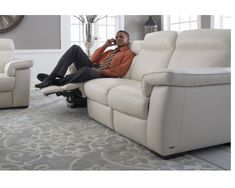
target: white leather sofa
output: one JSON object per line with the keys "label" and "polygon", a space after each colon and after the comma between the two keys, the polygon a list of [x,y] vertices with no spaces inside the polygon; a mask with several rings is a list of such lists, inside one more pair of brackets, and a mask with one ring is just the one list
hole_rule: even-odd
{"label": "white leather sofa", "polygon": [[230,142],[230,130],[231,126],[230,119],[231,115],[230,106],[231,95],[230,97],[230,81],[231,37],[230,30],[221,30],[204,29],[198,30],[185,31],[179,34],[169,31],[164,31],[148,34],[143,41],[133,41],[130,48],[137,54],[133,61],[130,69],[125,78],[106,78],[91,80],[84,84],[84,90],[85,94],[88,98],[88,112],[90,117],[123,135],[145,146],[154,152],[164,157],[169,157],[176,154],[196,149]]}
{"label": "white leather sofa", "polygon": [[0,108],[24,107],[28,107],[29,103],[30,83],[30,68],[33,64],[32,61],[27,60],[27,61],[22,60],[14,58],[15,53],[14,51],[15,49],[13,41],[10,39],[0,39]]}
{"label": "white leather sofa", "polygon": [[[231,84],[230,80],[231,44],[231,37],[230,30],[222,30],[204,29],[202,30],[193,30],[180,33],[164,31],[148,34],[143,41],[135,41],[131,43],[130,48],[137,54],[128,72],[124,78],[104,78],[92,80],[85,83],[68,84],[64,86],[50,86],[41,90],[44,95],[48,95],[54,93],[66,96],[66,93],[76,93],[77,87],[82,91],[83,97],[86,96],[89,116],[104,125],[133,140],[145,146],[162,157],[167,158],[192,150],[230,142],[231,123],[230,121],[231,115],[230,104],[231,99],[230,92]],[[74,72],[75,68],[71,66],[69,71]]]}

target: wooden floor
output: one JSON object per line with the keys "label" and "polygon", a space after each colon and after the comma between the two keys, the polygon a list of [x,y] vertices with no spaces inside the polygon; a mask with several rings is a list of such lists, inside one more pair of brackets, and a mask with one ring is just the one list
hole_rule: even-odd
{"label": "wooden floor", "polygon": [[197,150],[189,152],[192,155],[196,157],[206,161],[224,170],[231,170],[231,146],[227,144],[223,144],[225,145],[221,145],[213,147]]}

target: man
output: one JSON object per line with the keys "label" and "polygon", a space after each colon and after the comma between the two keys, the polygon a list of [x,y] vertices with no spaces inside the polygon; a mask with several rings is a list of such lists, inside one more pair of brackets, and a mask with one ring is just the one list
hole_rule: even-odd
{"label": "man", "polygon": [[[64,85],[69,83],[73,83],[84,82],[93,79],[105,77],[121,77],[125,75],[129,68],[131,64],[135,54],[128,48],[129,42],[129,34],[125,31],[121,30],[116,33],[116,39],[108,39],[103,46],[97,49],[94,53],[90,59],[88,57],[80,47],[76,45],[74,45],[63,55],[50,75],[45,74],[41,73],[37,76],[40,81],[43,81],[39,84],[37,84],[34,86],[40,89],[46,87],[53,85]],[[68,67],[73,63],[78,71],[75,73],[69,74],[65,76]],[[114,46],[112,45],[117,45],[117,48],[113,50],[109,50],[105,51],[107,47]]]}

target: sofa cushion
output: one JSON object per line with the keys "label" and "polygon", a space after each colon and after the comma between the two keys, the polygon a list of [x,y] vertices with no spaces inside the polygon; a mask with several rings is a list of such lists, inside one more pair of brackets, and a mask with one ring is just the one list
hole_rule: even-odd
{"label": "sofa cushion", "polygon": [[231,50],[230,46],[231,46],[230,40],[231,37],[230,30],[220,29],[203,29],[199,30],[184,31],[180,33],[178,38],[176,42],[176,47],[168,66],[170,68],[189,68],[210,67],[229,67],[231,60]]}
{"label": "sofa cushion", "polygon": [[95,79],[85,82],[84,87],[84,92],[87,97],[92,100],[105,105],[108,105],[108,94],[111,89],[119,85],[124,84],[130,85],[134,82],[137,82],[132,80],[119,78],[102,78],[98,79]]}
{"label": "sofa cushion", "polygon": [[131,74],[130,78],[134,80],[141,80],[142,76],[147,73],[155,71],[162,68],[166,68],[167,67],[173,51],[175,47],[176,37],[177,39],[177,33],[172,31],[160,31],[162,32],[158,32],[150,33],[146,35],[142,44],[140,54],[136,55],[134,64],[131,67]]}
{"label": "sofa cushion", "polygon": [[129,47],[136,55],[133,59],[132,63],[128,71],[123,77],[124,78],[130,78],[132,70],[138,58],[138,54],[140,54],[142,47],[143,41],[141,40],[138,40],[130,42]]}
{"label": "sofa cushion", "polygon": [[111,89],[108,95],[108,105],[115,110],[121,112],[125,114],[127,114],[143,119],[147,119],[148,110],[149,104],[149,97],[145,97],[141,89],[141,82],[137,81],[130,84],[120,85],[115,87]]}
{"label": "sofa cushion", "polygon": [[15,81],[15,77],[9,77],[5,74],[0,73],[0,92],[12,91],[14,87]]}
{"label": "sofa cushion", "polygon": [[129,43],[129,47],[136,55],[139,54],[140,54],[142,47],[143,41],[141,40],[137,40],[133,41]]}

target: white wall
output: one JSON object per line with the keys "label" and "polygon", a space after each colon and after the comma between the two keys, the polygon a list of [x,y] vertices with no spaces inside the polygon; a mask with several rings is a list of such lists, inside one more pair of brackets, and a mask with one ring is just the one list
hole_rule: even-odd
{"label": "white wall", "polygon": [[38,73],[42,72],[45,73],[50,73],[50,72],[56,64],[56,63],[59,59],[61,56],[61,50],[27,50],[23,51],[16,51],[16,58],[24,59],[33,61],[33,66],[31,69],[31,85],[33,88],[35,84],[39,82],[36,77]]}
{"label": "white wall", "polygon": [[12,38],[15,44],[15,48],[19,50],[43,49],[60,49],[61,47],[61,29],[60,31],[61,23],[61,16],[57,15],[25,15],[21,23],[14,29],[8,32],[0,34],[0,38]]}
{"label": "white wall", "polygon": [[130,40],[141,40],[143,39],[145,34],[144,33],[144,23],[148,20],[148,16],[144,15],[126,15],[125,18],[125,24],[124,22],[125,27],[124,29],[128,32],[130,36]]}
{"label": "white wall", "polygon": [[31,84],[32,88],[33,88],[35,84],[39,82],[36,77],[38,73],[50,73],[53,69],[57,63],[59,59],[63,54],[70,46],[70,17],[68,16],[61,16],[61,49],[57,49],[29,50],[16,50],[16,58],[32,60],[34,64],[31,70]]}

